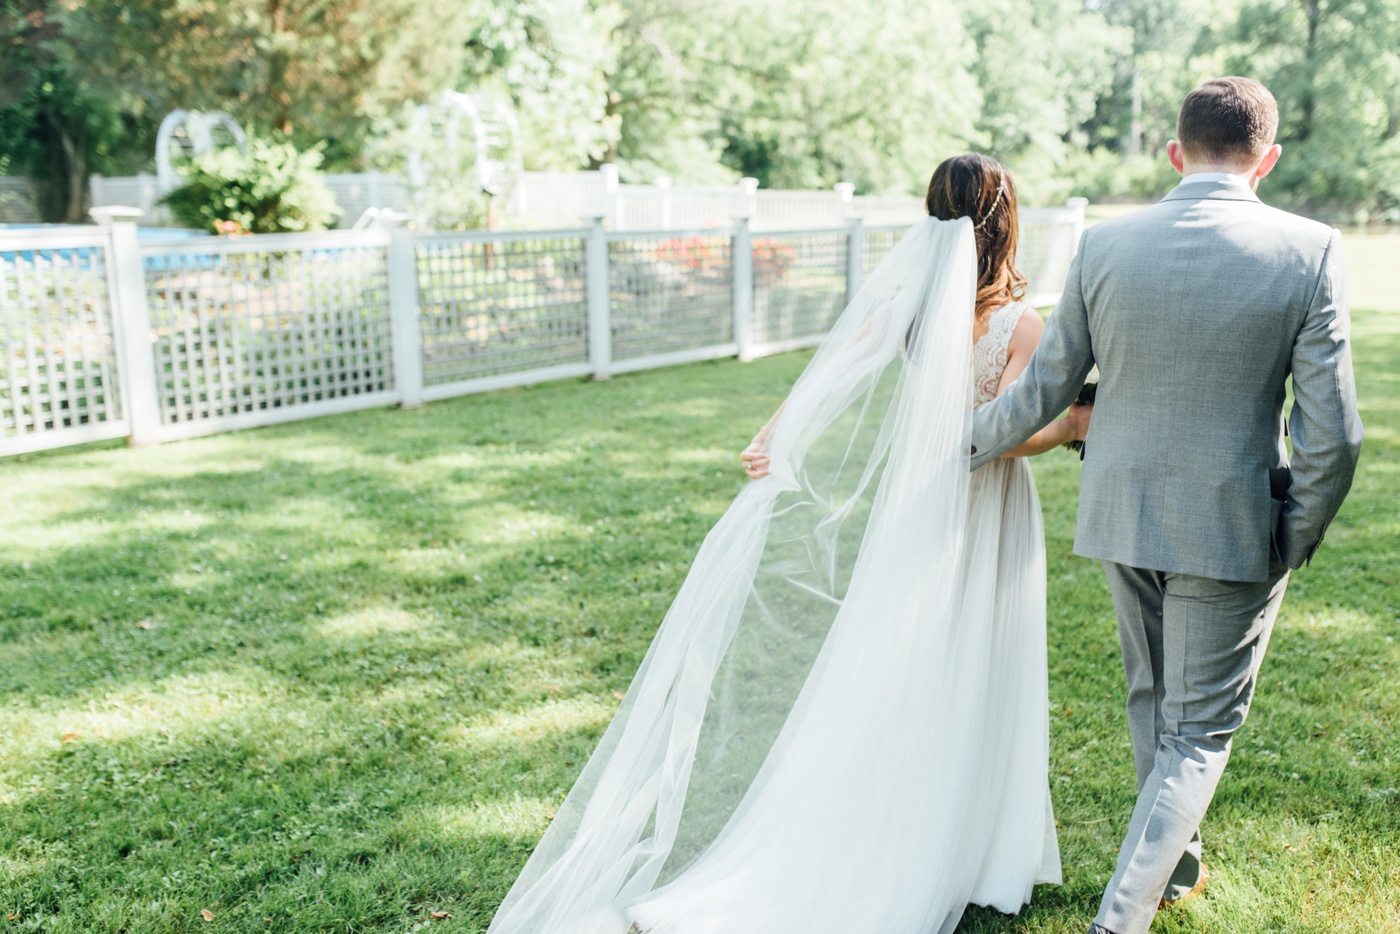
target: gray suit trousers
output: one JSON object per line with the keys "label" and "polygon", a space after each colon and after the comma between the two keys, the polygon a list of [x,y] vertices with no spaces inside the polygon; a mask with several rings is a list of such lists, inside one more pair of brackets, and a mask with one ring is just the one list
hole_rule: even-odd
{"label": "gray suit trousers", "polygon": [[1287,583],[1288,567],[1274,563],[1265,582],[1235,582],[1136,568],[1104,561],[1115,606],[1128,685],[1127,709],[1133,743],[1139,793],[1113,876],[1107,887],[1095,922],[1115,934],[1146,934],[1161,899],[1179,897],[1195,885],[1200,875],[1200,825],[1228,759],[1233,734],[1244,722],[1252,700],[1259,670]]}

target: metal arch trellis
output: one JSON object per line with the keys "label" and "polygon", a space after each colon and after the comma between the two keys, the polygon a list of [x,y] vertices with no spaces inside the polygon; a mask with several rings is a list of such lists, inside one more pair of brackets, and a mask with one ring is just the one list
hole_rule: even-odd
{"label": "metal arch trellis", "polygon": [[172,159],[172,148],[178,147],[183,155],[197,155],[212,151],[215,147],[214,132],[221,129],[227,132],[241,151],[246,151],[247,143],[246,133],[233,117],[224,111],[199,112],[176,109],[167,114],[159,127],[156,144],[157,180],[160,190],[169,192],[179,185],[179,177]]}
{"label": "metal arch trellis", "polygon": [[[440,95],[436,108],[426,104],[419,106],[414,116],[414,129],[416,138],[440,125],[444,143],[450,154],[456,152],[462,144],[463,120],[469,121],[474,154],[474,171],[479,190],[494,197],[506,194],[523,171],[519,125],[513,109],[501,100],[481,94],[469,94],[449,90]],[[409,153],[409,179],[414,188],[422,188],[427,182],[423,153],[415,146]]]}

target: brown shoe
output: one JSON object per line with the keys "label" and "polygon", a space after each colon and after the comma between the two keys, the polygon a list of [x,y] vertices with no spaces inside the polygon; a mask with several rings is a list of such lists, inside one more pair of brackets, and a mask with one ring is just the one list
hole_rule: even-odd
{"label": "brown shoe", "polygon": [[1206,890],[1209,873],[1206,866],[1202,863],[1200,878],[1194,887],[1186,893],[1174,899],[1163,898],[1159,900],[1159,910],[1171,907],[1179,906],[1203,894]]}

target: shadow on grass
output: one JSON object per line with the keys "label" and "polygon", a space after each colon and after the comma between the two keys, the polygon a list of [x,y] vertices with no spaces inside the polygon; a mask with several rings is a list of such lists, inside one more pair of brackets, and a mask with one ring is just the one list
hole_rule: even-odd
{"label": "shadow on grass", "polygon": [[[565,383],[440,403],[415,412],[373,411],[141,451],[95,449],[0,464],[20,484],[72,475],[62,501],[11,500],[14,520],[0,536],[0,688],[7,731],[0,773],[0,902],[21,915],[61,918],[54,930],[190,931],[202,906],[216,913],[208,930],[322,930],[396,930],[436,909],[455,913],[440,930],[482,930],[596,742],[706,532],[741,484],[733,456],[777,403],[806,357],[797,355],[749,365],[707,364],[588,385]],[[1204,830],[1224,909],[1163,921],[1169,931],[1233,930],[1230,912],[1263,892],[1297,894],[1323,876],[1362,881],[1334,884],[1337,900],[1379,905],[1386,867],[1400,863],[1394,785],[1397,652],[1394,591],[1400,545],[1392,496],[1400,415],[1392,393],[1400,332],[1373,325],[1356,356],[1372,435],[1354,493],[1314,567],[1296,577],[1268,658],[1259,698]],[[974,908],[958,931],[1082,931],[1095,909],[1134,797],[1116,635],[1100,569],[1069,554],[1079,461],[1057,453],[1036,460],[1050,551],[1051,774],[1067,883],[1041,888],[1018,918]],[[1348,838],[1376,849],[1359,867],[1335,851]]]}

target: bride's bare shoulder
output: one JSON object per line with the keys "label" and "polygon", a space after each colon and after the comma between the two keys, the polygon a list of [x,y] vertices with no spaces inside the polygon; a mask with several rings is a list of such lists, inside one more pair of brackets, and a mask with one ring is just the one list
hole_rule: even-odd
{"label": "bride's bare shoulder", "polygon": [[1029,303],[1017,302],[1010,306],[1019,310],[1008,346],[1009,356],[1029,355],[1036,347],[1043,333],[1045,325],[1039,313]]}

